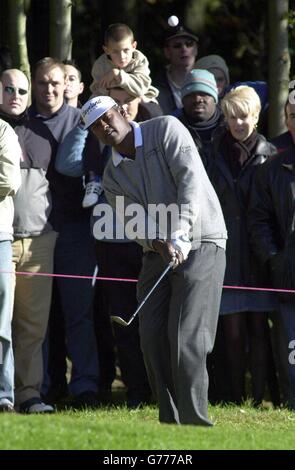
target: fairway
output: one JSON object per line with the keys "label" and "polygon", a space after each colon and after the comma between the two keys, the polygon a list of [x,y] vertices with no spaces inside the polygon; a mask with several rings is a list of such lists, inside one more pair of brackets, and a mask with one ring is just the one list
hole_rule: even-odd
{"label": "fairway", "polygon": [[0,416],[1,435],[0,450],[16,449],[33,450],[171,450],[216,450],[239,449],[243,450],[252,449],[295,449],[294,438],[295,413],[287,410],[257,410],[247,405],[241,407],[209,407],[209,415],[216,425],[211,428],[205,428],[190,426],[164,425],[158,423],[158,410],[154,407],[146,407],[140,410],[130,411],[126,407],[121,407],[80,412],[66,411],[52,415],[32,416],[4,414]]}

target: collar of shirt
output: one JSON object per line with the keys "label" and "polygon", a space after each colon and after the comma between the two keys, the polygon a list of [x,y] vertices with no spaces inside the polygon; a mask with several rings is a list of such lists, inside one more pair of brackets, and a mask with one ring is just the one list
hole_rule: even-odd
{"label": "collar of shirt", "polygon": [[31,117],[33,117],[38,118],[43,120],[47,120],[51,119],[56,116],[61,114],[66,111],[66,110],[68,106],[64,99],[62,106],[53,114],[49,116],[44,116],[38,112],[36,104],[36,102],[34,101],[28,110],[30,118]]}
{"label": "collar of shirt", "polygon": [[[131,121],[130,123],[133,128],[134,132],[134,140],[135,148],[142,146],[143,141],[142,138],[142,134],[140,126],[137,122]],[[112,160],[115,167],[116,167],[120,164],[123,159],[127,159],[129,158],[123,156],[113,148],[112,149]]]}
{"label": "collar of shirt", "polygon": [[181,96],[181,91],[182,87],[177,85],[173,80],[171,76],[170,67],[168,64],[166,71],[167,69],[167,79],[172,93],[174,98],[177,109],[181,109],[183,106]]}

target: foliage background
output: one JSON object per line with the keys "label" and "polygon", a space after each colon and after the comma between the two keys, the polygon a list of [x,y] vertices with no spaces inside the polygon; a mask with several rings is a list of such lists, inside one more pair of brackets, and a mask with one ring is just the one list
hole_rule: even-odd
{"label": "foliage background", "polygon": [[[84,99],[88,98],[88,86],[91,80],[90,71],[95,58],[102,53],[102,39],[105,28],[111,23],[119,21],[128,23],[134,31],[138,43],[138,47],[149,59],[153,78],[165,62],[162,50],[162,40],[167,24],[168,17],[172,14],[176,14],[184,25],[191,28],[200,38],[199,56],[216,53],[224,57],[230,68],[232,81],[247,80],[267,80],[268,46],[270,31],[268,31],[267,16],[269,1],[241,0],[72,0],[72,33],[73,41],[72,56],[76,59],[82,70],[84,80],[87,86]],[[50,0],[25,0],[27,15],[27,42],[30,64],[49,54],[49,30]],[[18,0],[1,0],[0,19],[0,45],[9,45],[9,35],[13,33],[9,19],[8,11],[9,5]],[[289,0],[289,46],[291,57],[291,76],[295,73],[294,55],[295,51],[295,0]]]}

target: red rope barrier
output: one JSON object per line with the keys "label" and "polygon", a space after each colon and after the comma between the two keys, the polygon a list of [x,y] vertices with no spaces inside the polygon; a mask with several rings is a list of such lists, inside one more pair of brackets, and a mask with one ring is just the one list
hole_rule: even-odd
{"label": "red rope barrier", "polygon": [[[107,281],[124,282],[138,282],[138,279],[118,278],[109,277],[93,276],[72,275],[68,274],[55,274],[35,272],[22,272],[4,271],[0,270],[0,273],[12,274],[28,276],[41,276],[65,278],[76,279],[83,279]],[[224,285],[223,288],[226,289],[247,290],[250,291],[273,292],[291,293],[295,293],[295,288],[294,290],[290,289],[263,288],[258,287],[238,286],[230,286]]]}

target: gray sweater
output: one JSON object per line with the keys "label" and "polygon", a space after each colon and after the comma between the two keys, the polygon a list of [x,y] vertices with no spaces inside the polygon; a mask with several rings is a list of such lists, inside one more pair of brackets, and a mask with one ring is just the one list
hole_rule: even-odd
{"label": "gray sweater", "polygon": [[[140,124],[143,141],[143,145],[137,146],[135,160],[125,158],[117,165],[114,156],[110,160],[105,170],[103,184],[107,198],[114,209],[116,209],[116,196],[124,196],[124,210],[119,213],[117,200],[117,214],[124,224],[127,235],[134,239],[143,246],[145,251],[153,249],[151,244],[155,236],[150,236],[152,225],[156,226],[156,237],[171,239],[174,233],[180,230],[189,236],[193,249],[197,249],[202,242],[212,242],[225,249],[227,234],[224,219],[218,198],[210,182],[190,133],[177,119],[171,116],[165,116],[152,119]],[[180,218],[176,221],[166,217],[167,227],[157,222],[154,207],[161,203],[166,207],[171,204],[176,205],[179,210]],[[137,231],[140,225],[142,234],[135,237],[130,224],[136,213]],[[141,213],[142,217],[138,213],[138,206],[129,206],[134,203],[138,204],[142,209]]]}

